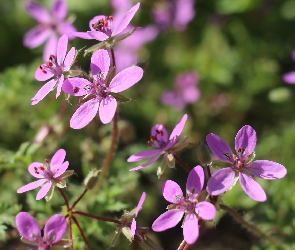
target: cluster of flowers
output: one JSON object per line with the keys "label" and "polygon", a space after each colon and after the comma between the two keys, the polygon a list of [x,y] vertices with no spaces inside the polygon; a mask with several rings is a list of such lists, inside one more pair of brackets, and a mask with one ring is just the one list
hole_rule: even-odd
{"label": "cluster of flowers", "polygon": [[[73,26],[65,20],[67,9],[65,3],[61,0],[56,0],[51,11],[51,15],[39,4],[32,2],[27,3],[28,12],[41,24],[25,35],[25,44],[32,48],[39,45],[48,38],[45,53],[47,61],[36,70],[35,77],[38,81],[48,81],[36,94],[32,99],[32,105],[36,104],[55,88],[57,89],[56,98],[60,95],[62,91],[69,95],[79,97],[79,107],[73,115],[70,121],[70,126],[74,129],[80,129],[86,126],[98,113],[102,123],[106,124],[112,122],[118,103],[130,100],[119,93],[139,82],[143,76],[143,70],[137,66],[130,66],[121,70],[116,74],[117,70],[113,47],[120,41],[132,37],[135,29],[128,26],[139,7],[139,3],[130,8],[120,19],[110,16],[97,16],[90,20],[90,30],[86,32],[77,32]],[[184,215],[183,230],[184,239],[189,246],[197,240],[203,220],[213,220],[216,213],[216,198],[232,188],[238,179],[245,193],[255,201],[262,202],[266,200],[266,194],[260,185],[255,181],[254,176],[265,179],[272,180],[284,177],[287,172],[285,167],[278,163],[266,160],[255,160],[256,132],[251,126],[245,125],[238,132],[235,138],[235,155],[224,140],[212,133],[207,135],[206,140],[208,145],[212,152],[219,160],[211,162],[208,166],[220,168],[211,175],[212,168],[206,168],[209,178],[204,188],[205,176],[203,167],[199,165],[190,170],[181,162],[177,155],[180,151],[190,145],[186,137],[179,139],[188,117],[185,113],[168,138],[168,132],[162,124],[156,124],[151,129],[151,135],[148,144],[156,149],[138,152],[130,156],[126,161],[135,162],[148,159],[148,161],[129,170],[133,171],[148,167],[163,155],[163,159],[157,171],[158,176],[162,175],[166,168],[174,168],[177,161],[188,173],[185,196],[177,183],[169,179],[163,183],[162,190],[163,196],[170,204],[165,212],[158,217],[151,226],[154,231],[159,232],[176,226]],[[68,170],[69,162],[65,161],[66,153],[65,149],[59,149],[53,156],[51,160],[46,163],[34,162],[29,165],[28,170],[32,176],[39,179],[18,189],[16,193],[22,193],[41,187],[36,197],[36,201],[45,198],[50,200],[56,187],[63,197],[67,207],[67,213],[65,217],[57,214],[53,215],[45,224],[43,237],[37,222],[31,215],[25,212],[20,212],[16,217],[16,226],[25,243],[36,246],[40,249],[74,247],[70,232],[70,239],[63,239],[69,226],[71,229],[71,219],[75,222],[87,247],[89,248],[86,238],[76,219],[75,214],[83,215],[96,219],[117,223],[117,231],[122,231],[130,241],[136,240],[143,241],[147,238],[148,228],[137,225],[136,218],[143,205],[146,195],[145,191],[142,195],[136,208],[130,212],[125,212],[120,221],[101,217],[74,210],[75,205],[79,202],[87,191],[93,188],[98,172],[92,172],[85,182],[86,190],[71,207],[62,189],[66,187],[66,178],[73,174],[73,170]],[[68,40],[75,37],[97,40],[101,42],[86,51],[93,52],[90,63],[91,75],[74,68],[73,64],[77,56],[78,51],[73,47],[67,52]],[[178,101],[174,108],[181,109],[186,104],[198,100],[199,93],[195,86],[198,80],[198,76],[194,71],[177,77]],[[193,16],[193,11],[187,16],[186,23],[177,24],[179,13],[175,11],[174,15],[165,16],[164,21],[182,29]],[[178,11],[177,5],[182,6],[185,1],[177,0],[176,6],[168,7]],[[191,10],[192,1],[188,1],[183,5]],[[56,32],[62,35],[56,44]],[[157,9],[154,14],[158,17],[162,17]],[[119,2],[115,2],[119,7]]]}

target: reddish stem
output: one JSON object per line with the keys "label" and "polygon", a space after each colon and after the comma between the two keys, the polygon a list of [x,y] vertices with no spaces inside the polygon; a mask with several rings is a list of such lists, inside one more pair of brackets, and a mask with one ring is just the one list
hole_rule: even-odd
{"label": "reddish stem", "polygon": [[83,192],[73,204],[71,207],[71,210],[75,207],[80,200],[81,200],[88,190],[86,187],[85,190]]}
{"label": "reddish stem", "polygon": [[117,223],[117,224],[121,224],[121,222],[117,220],[109,218],[108,218],[97,216],[83,212],[79,211],[73,211],[72,214],[78,214],[88,217],[103,221]]}
{"label": "reddish stem", "polygon": [[63,189],[61,189],[57,187],[57,188],[62,196],[64,200],[68,211],[69,211],[70,207],[69,209],[69,204],[67,199],[63,191],[61,190]]}
{"label": "reddish stem", "polygon": [[72,218],[74,221],[80,233],[81,237],[82,237],[84,242],[86,246],[86,248],[87,250],[91,250],[88,242],[84,234],[82,229],[79,224],[77,220],[73,215]]}
{"label": "reddish stem", "polygon": [[181,158],[178,158],[175,154],[173,155],[176,160],[184,169],[188,174],[190,171],[190,169],[179,159]]}

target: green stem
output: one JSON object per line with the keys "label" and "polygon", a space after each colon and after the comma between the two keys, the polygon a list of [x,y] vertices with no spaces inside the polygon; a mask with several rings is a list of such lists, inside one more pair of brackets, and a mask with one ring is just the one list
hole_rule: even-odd
{"label": "green stem", "polygon": [[109,218],[108,218],[97,216],[83,212],[79,211],[73,211],[72,214],[77,214],[92,218],[94,218],[94,219],[103,221],[117,223],[117,224],[121,224],[121,222],[117,220]]}
{"label": "green stem", "polygon": [[82,229],[79,224],[77,220],[73,215],[72,218],[74,221],[80,233],[81,237],[82,237],[84,242],[86,246],[86,248],[87,250],[91,250],[91,249],[87,240],[84,234]]}
{"label": "green stem", "polygon": [[228,213],[228,214],[232,216],[234,220],[235,220],[244,227],[250,232],[255,235],[259,238],[262,238],[268,241],[275,246],[281,246],[281,244],[270,236],[259,230],[255,225],[244,220],[242,216],[240,215],[235,211],[229,207],[225,205],[221,204],[219,204],[220,208]]}
{"label": "green stem", "polygon": [[93,187],[93,192],[96,193],[98,193],[97,192],[101,186],[104,179],[104,177],[107,172],[111,162],[114,154],[117,147],[118,137],[118,116],[117,112],[116,112],[113,119],[113,124],[112,135],[111,144],[107,154],[105,157],[104,161],[103,161],[100,174],[99,179],[94,188]]}

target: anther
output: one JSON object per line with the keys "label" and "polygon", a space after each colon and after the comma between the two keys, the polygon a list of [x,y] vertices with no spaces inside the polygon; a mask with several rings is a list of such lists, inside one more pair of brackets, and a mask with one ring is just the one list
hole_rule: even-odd
{"label": "anther", "polygon": [[73,89],[73,92],[76,93],[79,91],[79,88],[75,86]]}

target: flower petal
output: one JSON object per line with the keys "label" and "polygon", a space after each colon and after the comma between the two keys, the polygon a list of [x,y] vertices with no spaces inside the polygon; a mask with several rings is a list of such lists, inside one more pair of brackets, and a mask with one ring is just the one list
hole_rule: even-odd
{"label": "flower petal", "polygon": [[164,231],[177,225],[183,216],[184,215],[184,211],[179,209],[175,209],[167,211],[166,212],[162,214],[153,222],[152,227],[153,231],[159,232]]}
{"label": "flower petal", "polygon": [[103,124],[106,124],[111,122],[115,114],[117,106],[117,102],[115,98],[109,95],[101,101],[99,108],[99,113],[100,119]]}
{"label": "flower petal", "polygon": [[40,174],[37,174],[36,171],[37,169],[38,171],[39,167],[43,167],[45,165],[42,163],[38,162],[34,162],[32,163],[28,166],[28,170],[30,174],[36,178],[44,178],[44,176]]}
{"label": "flower petal", "polygon": [[68,161],[64,162],[64,163],[60,165],[56,165],[55,168],[54,172],[55,172],[54,176],[52,177],[56,178],[63,174],[67,169],[69,165],[69,162]]}
{"label": "flower petal", "polygon": [[235,175],[235,171],[231,168],[225,168],[220,170],[219,170],[212,175],[208,182],[207,186],[206,190],[207,188],[208,193],[215,196],[225,192],[230,186],[233,182]]}
{"label": "flower petal", "polygon": [[132,220],[132,222],[130,227],[130,231],[132,239],[133,239],[135,234],[136,228],[136,221],[134,217]]}
{"label": "flower petal", "polygon": [[67,51],[68,39],[67,35],[63,35],[58,41],[57,48],[57,61],[58,65],[63,65],[63,62]]}
{"label": "flower petal", "polygon": [[[168,135],[167,131],[163,125],[161,124],[158,124],[154,125],[151,129],[151,136],[157,137],[157,140],[161,141],[166,143],[168,140]],[[157,147],[161,147],[159,146],[157,141],[154,141],[154,143]]]}
{"label": "flower petal", "polygon": [[118,34],[124,30],[128,25],[137,11],[140,5],[140,3],[138,3],[132,7],[122,18],[118,20],[114,20],[114,24],[113,26],[114,28],[112,32],[112,36],[114,36]]}
{"label": "flower petal", "polygon": [[138,204],[135,211],[135,217],[137,217],[138,213],[142,208],[142,206],[144,202],[146,197],[146,193],[144,192],[143,192]]}
{"label": "flower petal", "polygon": [[62,216],[58,214],[55,214],[49,219],[45,225],[44,230],[44,235],[46,242],[50,245],[57,242],[61,240],[65,234],[67,229],[67,224],[66,219]]}
{"label": "flower petal", "polygon": [[41,231],[38,224],[34,218],[29,213],[25,212],[19,212],[16,216],[15,220],[16,224],[16,227],[21,236],[22,236],[27,240],[38,243],[41,237]]}
{"label": "flower petal", "polygon": [[175,182],[171,180],[168,180],[163,183],[162,188],[163,197],[169,202],[173,203],[174,204],[179,204],[184,197],[183,198],[183,193],[179,185]]}
{"label": "flower petal", "polygon": [[94,53],[93,54],[91,58],[91,64],[90,64],[92,75],[97,75],[100,73],[102,73],[102,79],[105,79],[108,73],[110,66],[110,58],[108,53],[107,50],[103,49],[99,49]]}
{"label": "flower petal", "polygon": [[99,106],[99,100],[95,98],[94,98],[90,100],[81,105],[76,111],[73,115],[70,121],[70,127],[74,129],[80,129],[84,127],[90,123],[93,119],[97,113]]}
{"label": "flower petal", "polygon": [[285,82],[289,84],[295,84],[295,72],[289,72],[291,73],[284,74],[282,77]]}
{"label": "flower petal", "polygon": [[214,205],[208,202],[198,202],[200,203],[196,204],[195,210],[198,215],[199,216],[204,220],[213,220],[215,216],[216,212]]}
{"label": "flower petal", "polygon": [[254,200],[259,202],[263,202],[266,201],[267,198],[265,192],[262,188],[254,179],[247,175],[241,172],[240,173],[240,182],[241,186],[248,196]]}
{"label": "flower petal", "polygon": [[64,20],[66,18],[67,12],[67,6],[65,2],[61,0],[56,0],[53,4],[51,10],[52,16],[56,19],[60,20]]}
{"label": "flower petal", "polygon": [[52,185],[51,181],[49,181],[45,183],[41,188],[37,194],[36,199],[36,200],[40,200],[40,199],[44,198],[50,189]]}
{"label": "flower petal", "polygon": [[245,125],[239,130],[235,138],[235,149],[239,154],[239,149],[244,149],[246,155],[249,155],[253,153],[256,145],[256,141],[257,139],[255,130],[250,126],[249,125]]}
{"label": "flower petal", "polygon": [[31,98],[32,102],[31,105],[35,105],[39,102],[48,94],[53,90],[56,84],[56,79],[53,79],[51,80],[42,86],[40,89],[32,99]]}
{"label": "flower petal", "polygon": [[62,86],[62,90],[67,93],[73,96],[82,96],[90,94],[95,91],[93,89],[93,84],[87,80],[83,78],[73,77],[75,78],[69,78],[66,80],[64,82]]}
{"label": "flower petal", "polygon": [[188,116],[186,115],[188,114],[185,114],[178,123],[173,130],[169,138],[169,140],[175,140],[181,133],[183,129],[186,122]]}
{"label": "flower petal", "polygon": [[95,39],[93,37],[88,34],[88,32],[75,32],[72,34],[76,37],[89,40],[91,39]]}
{"label": "flower petal", "polygon": [[135,171],[146,167],[150,165],[156,161],[161,155],[162,153],[157,155],[153,158],[152,158],[147,162],[135,168],[130,169],[129,171]]}
{"label": "flower petal", "polygon": [[75,57],[76,51],[74,47],[72,47],[66,56],[66,57],[63,64],[64,66],[63,70],[66,71],[68,71],[71,67],[73,63]]}
{"label": "flower petal", "polygon": [[248,164],[249,167],[246,168],[249,172],[256,176],[260,178],[272,180],[275,179],[283,178],[287,173],[287,169],[282,165],[278,163],[272,161],[264,160],[259,160],[252,162],[252,165]]}
{"label": "flower petal", "polygon": [[190,245],[194,244],[196,241],[199,235],[198,221],[197,217],[193,214],[187,214],[187,215],[184,220],[183,231],[184,238],[186,242]]}
{"label": "flower petal", "polygon": [[28,47],[29,48],[35,48],[41,45],[50,35],[50,30],[42,25],[39,25],[31,29],[25,34],[23,42],[24,46]]}
{"label": "flower petal", "polygon": [[51,34],[45,45],[43,52],[43,60],[44,62],[48,61],[51,54],[54,55],[56,55],[57,46],[58,42],[58,39],[55,33],[51,33]]}
{"label": "flower petal", "polygon": [[44,184],[47,180],[45,179],[42,179],[35,181],[28,184],[24,186],[23,186],[17,190],[17,193],[23,193],[37,188]]}
{"label": "flower petal", "polygon": [[64,81],[64,75],[62,74],[59,78],[57,82],[57,86],[56,90],[57,90],[56,94],[56,98],[58,98],[61,92]]}
{"label": "flower petal", "polygon": [[53,170],[53,169],[55,165],[59,165],[63,163],[65,159],[66,153],[67,152],[63,149],[58,149],[60,150],[57,150],[51,159],[50,164],[50,170],[54,171]]}
{"label": "flower petal", "polygon": [[206,141],[210,149],[220,160],[229,161],[230,161],[231,158],[233,154],[232,151],[226,142],[216,135],[212,133],[211,133],[206,136]]}
{"label": "flower petal", "polygon": [[102,32],[98,31],[88,31],[87,34],[92,38],[90,39],[94,39],[100,41],[104,41],[108,39],[109,37],[109,36]]}
{"label": "flower petal", "polygon": [[[46,71],[46,73],[43,72],[40,68],[40,67],[38,67],[35,73],[35,76],[36,80],[41,81],[45,81],[52,77],[53,75],[54,77],[54,74],[50,72]],[[44,64],[42,64],[41,67],[42,67],[46,66],[45,67],[47,66]]]}
{"label": "flower petal", "polygon": [[26,3],[25,7],[28,12],[34,19],[40,23],[46,23],[50,22],[52,18],[50,14],[44,7],[37,3],[33,1],[30,1]]}
{"label": "flower petal", "polygon": [[143,71],[140,67],[136,66],[132,66],[132,67],[127,68],[119,72],[112,80],[109,87],[110,91],[116,93],[121,92],[129,88],[135,84],[141,79],[143,75]]}
{"label": "flower petal", "polygon": [[193,199],[200,193],[203,187],[204,183],[204,172],[202,167],[201,166],[197,166],[191,170],[188,176],[186,184],[186,191],[188,196]]}
{"label": "flower petal", "polygon": [[127,160],[127,162],[134,162],[149,158],[153,157],[159,154],[159,155],[161,154],[161,150],[157,149],[155,150],[148,150],[139,152],[130,156]]}
{"label": "flower petal", "polygon": [[71,23],[70,23],[63,21],[65,22],[60,22],[58,25],[57,30],[59,34],[64,35],[64,34],[68,36],[69,40],[72,40],[76,38],[77,37],[73,34],[78,31],[76,29]]}

